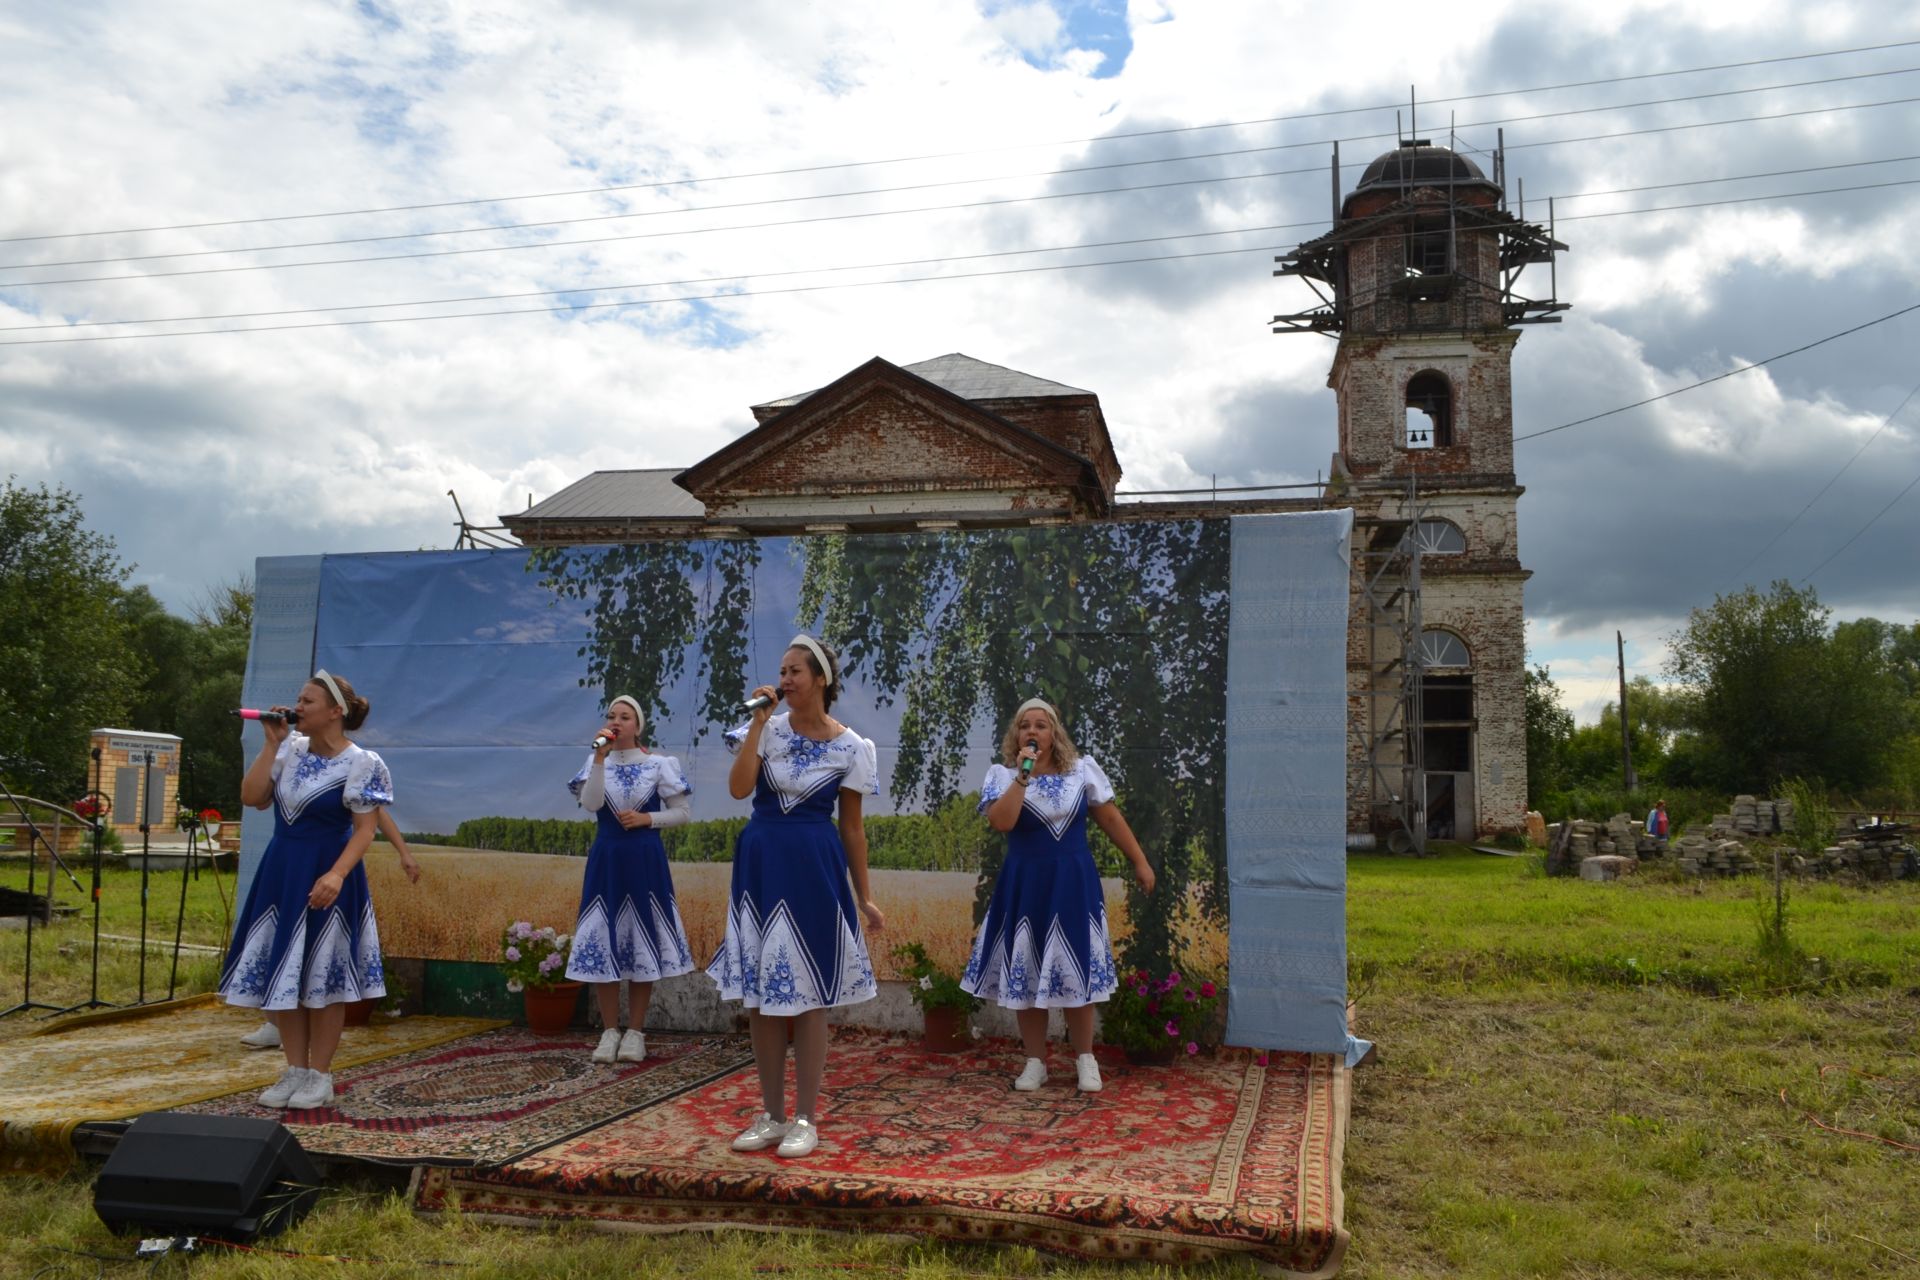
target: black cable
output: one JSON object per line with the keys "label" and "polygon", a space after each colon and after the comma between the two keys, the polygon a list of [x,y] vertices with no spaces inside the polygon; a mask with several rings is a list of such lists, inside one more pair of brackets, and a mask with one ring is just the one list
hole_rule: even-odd
{"label": "black cable", "polygon": [[[493,196],[392,206],[77,232],[64,232],[0,238],[0,244],[56,239],[92,237],[370,215],[665,188],[715,182],[790,176],[1060,146],[1086,145],[1224,129],[1234,129],[1399,109],[1403,104],[1396,102],[1377,106],[1336,109],[1205,125],[1181,126],[1061,140],[781,169],[503,196]],[[1696,74],[1920,46],[1920,39],[1896,42],[1538,86],[1427,99],[1430,106]]]}
{"label": "black cable", "polygon": [[1919,302],[1794,348],[1666,392],[1545,429],[1514,436],[1515,443],[1556,433],[1676,396],[1692,390],[1754,370],[1919,310]]}
{"label": "black cable", "polygon": [[[1326,225],[1323,219],[1299,223],[1275,224],[1044,247],[877,262],[604,285],[576,285],[550,289],[374,303],[343,304],[249,312],[0,326],[0,333],[55,329],[62,330],[123,325],[186,323],[468,303],[640,289],[708,285],[736,281],[897,268],[1061,252],[1071,252],[1170,241],[1289,230]],[[1737,175],[1690,179],[1676,182],[1543,197],[1562,201],[1796,175],[1920,160],[1920,154]],[[1396,231],[1384,236],[1363,237],[1349,243],[1397,238],[1404,233]],[[1568,215],[1568,221],[1596,215]],[[1849,191],[1863,188],[1850,187],[1833,190]]]}
{"label": "black cable", "polygon": [[[163,279],[190,276],[436,258],[533,249],[549,249],[687,235],[765,229],[987,207],[1285,176],[1295,171],[1274,171],[1031,196],[996,198],[957,204],[859,212],[765,222],[504,245],[278,263],[251,264],[172,271],[32,281],[0,281],[0,289],[20,289],[57,285]],[[1658,127],[1519,145],[1540,146],[1587,142],[1726,125],[1750,123],[1920,102],[1918,96],[1873,102],[1805,109],[1766,116],[1753,116]]]}
{"label": "black cable", "polygon": [[[898,278],[886,280],[821,284],[758,290],[721,290],[709,293],[551,307],[512,308],[431,315],[387,317],[219,329],[179,330],[161,333],[83,335],[78,337],[0,340],[0,347],[254,333],[503,316],[554,314],[692,302],[735,300],[766,296],[969,279],[1227,256],[1240,253],[1276,253],[1286,246],[1268,245],[1175,254]],[[1563,222],[1665,212],[1894,187],[1920,185],[1920,178],[1900,181],[1634,209],[1570,215],[1557,220]],[[1548,434],[1577,422],[1534,434]],[[1397,238],[1401,233],[1369,239]],[[1325,225],[1319,222],[1294,226]]]}
{"label": "black cable", "polygon": [[1920,485],[1920,475],[1916,475],[1909,483],[1859,529],[1824,560],[1800,580],[1803,586],[1861,537],[1883,516],[1908,494]]}
{"label": "black cable", "polygon": [[[188,259],[222,255],[383,243],[479,233],[530,230],[595,223],[912,192],[1004,181],[1019,181],[1101,171],[1260,154],[1397,136],[1380,133],[1341,139],[1318,139],[1198,154],[1168,156],[1016,174],[942,180],[896,186],[765,198],[716,204],[578,216],[569,218],[273,244],[93,258],[0,264],[0,270],[49,269],[64,267]],[[1587,107],[1459,125],[1463,130],[1752,94],[1920,72],[1920,67],[1905,67],[1798,82],[1720,91],[1630,103]],[[1310,168],[1250,175],[1264,177],[1326,172],[1322,165]],[[1229,176],[1197,181],[1232,181]],[[1124,187],[1108,191],[1126,191],[1140,188]]]}
{"label": "black cable", "polygon": [[1879,427],[1800,510],[1788,523],[1779,530],[1743,564],[1733,577],[1743,581],[1748,570],[1798,522],[1884,432],[1920,391],[1920,383],[1916,383],[1899,404],[1883,420]]}

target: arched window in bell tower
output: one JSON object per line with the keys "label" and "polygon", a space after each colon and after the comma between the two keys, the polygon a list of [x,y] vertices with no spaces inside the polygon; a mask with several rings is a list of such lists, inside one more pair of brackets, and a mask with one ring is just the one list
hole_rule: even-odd
{"label": "arched window in bell tower", "polygon": [[1408,381],[1405,394],[1406,418],[1406,444],[1409,449],[1444,448],[1453,446],[1452,413],[1452,385],[1446,375],[1434,370],[1424,370]]}

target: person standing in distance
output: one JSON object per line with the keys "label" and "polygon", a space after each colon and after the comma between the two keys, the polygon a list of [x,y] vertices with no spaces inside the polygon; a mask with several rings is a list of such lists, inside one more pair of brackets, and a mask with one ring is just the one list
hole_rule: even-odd
{"label": "person standing in distance", "polygon": [[1034,1092],[1046,1081],[1048,1009],[1063,1008],[1081,1091],[1098,1092],[1103,1085],[1092,1049],[1095,1003],[1106,1001],[1117,987],[1116,965],[1109,939],[1104,896],[1086,834],[1089,816],[1127,857],[1143,893],[1152,893],[1156,876],[1114,801],[1113,785],[1093,758],[1078,753],[1053,706],[1036,696],[1021,704],[1001,741],[1002,763],[991,765],[982,784],[980,808],[994,829],[1008,834],[1007,853],[960,986],[969,992],[1014,1011],[1027,1059],[1012,1088]]}
{"label": "person standing in distance", "polygon": [[[676,757],[650,753],[638,741],[646,720],[636,699],[624,694],[613,698],[591,755],[568,785],[583,809],[595,815],[598,830],[588,856],[566,978],[592,984],[605,1031],[591,1058],[596,1063],[644,1061],[646,1053],[643,1028],[655,981],[691,971],[693,964],[659,830],[689,821],[691,789]],[[620,982],[630,982],[630,1024],[623,1034],[619,1026]]]}
{"label": "person standing in distance", "polygon": [[[809,1155],[817,1145],[816,1108],[827,1056],[827,1009],[872,1000],[878,989],[862,930],[883,930],[885,919],[871,897],[862,811],[864,796],[878,793],[876,746],[827,714],[841,688],[836,656],[825,644],[805,634],[796,636],[782,658],[778,685],[755,688],[752,721],[726,736],[737,752],[728,781],[735,799],[754,798],[751,817],[735,842],[725,939],[707,970],[725,1000],[739,1000],[747,1010],[764,1107],[761,1117],[732,1141],[734,1151],[754,1151],[777,1145],[777,1155],[793,1158]],[[784,1097],[785,1056],[791,1029],[797,1080],[793,1120],[788,1120]],[[779,699],[788,709],[774,714]]]}

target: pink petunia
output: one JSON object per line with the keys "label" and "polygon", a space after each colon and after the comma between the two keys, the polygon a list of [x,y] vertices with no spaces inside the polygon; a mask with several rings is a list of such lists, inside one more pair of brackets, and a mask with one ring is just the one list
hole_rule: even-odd
{"label": "pink petunia", "polygon": [[1149,993],[1147,985],[1143,982],[1136,984],[1135,989],[1137,994],[1143,997],[1147,996]]}
{"label": "pink petunia", "polygon": [[521,958],[521,953],[517,947],[509,945],[505,950],[504,954],[507,961],[512,962],[518,962]]}
{"label": "pink petunia", "polygon": [[1184,991],[1184,997],[1187,1002],[1194,1002],[1197,998],[1196,993],[1193,988],[1186,988]]}
{"label": "pink petunia", "polygon": [[1192,1055],[1197,1054],[1199,1047],[1196,1042],[1189,1041],[1184,1048],[1187,1054]]}
{"label": "pink petunia", "polygon": [[1203,997],[1210,998],[1216,995],[1216,989],[1214,984],[1210,981],[1204,981],[1201,986],[1200,992]]}
{"label": "pink petunia", "polygon": [[1178,1037],[1180,1033],[1180,1028],[1177,1022],[1170,1020],[1164,1026],[1165,1033],[1170,1037]]}

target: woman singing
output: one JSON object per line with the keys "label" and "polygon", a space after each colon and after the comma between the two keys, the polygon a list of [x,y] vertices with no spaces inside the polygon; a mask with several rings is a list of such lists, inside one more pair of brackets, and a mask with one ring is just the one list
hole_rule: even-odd
{"label": "woman singing", "polygon": [[[605,1031],[591,1058],[596,1063],[645,1060],[644,1024],[655,981],[691,971],[693,966],[659,829],[688,822],[690,788],[675,757],[651,754],[638,743],[645,719],[635,698],[621,694],[612,700],[594,752],[568,785],[583,808],[595,814],[598,829],[588,857],[566,978],[593,984]],[[618,1025],[621,981],[631,982],[630,1024],[623,1035]]]}
{"label": "woman singing", "polygon": [[1014,1010],[1028,1060],[1012,1085],[1017,1091],[1037,1091],[1047,1078],[1046,1035],[1049,1008],[1063,1008],[1081,1091],[1098,1091],[1103,1084],[1092,1048],[1095,1003],[1106,1001],[1117,986],[1101,884],[1087,841],[1088,815],[1129,859],[1143,893],[1151,893],[1156,878],[1114,801],[1114,790],[1099,764],[1077,752],[1052,705],[1033,697],[1020,706],[1000,745],[1003,763],[990,766],[982,785],[980,807],[995,830],[1008,833],[1007,852],[961,985],[969,992]]}
{"label": "woman singing", "polygon": [[274,830],[251,886],[218,988],[229,1004],[264,1009],[278,1027],[287,1064],[281,1078],[259,1096],[263,1106],[304,1109],[330,1105],[334,1093],[330,1065],[339,1042],[348,1002],[385,995],[381,952],[362,859],[375,833],[375,810],[392,802],[391,779],[380,757],[347,741],[346,733],[362,725],[370,707],[345,679],[320,671],[303,686],[294,708],[302,731],[294,732],[284,723],[261,721],[267,741],[243,778],[240,799],[250,807],[274,809]]}
{"label": "woman singing", "polygon": [[[760,686],[752,696],[765,699],[748,726],[727,736],[739,746],[728,780],[734,798],[753,797],[752,815],[736,841],[725,938],[707,970],[725,999],[741,1001],[747,1009],[765,1110],[759,1119],[731,1142],[737,1152],[776,1146],[780,1157],[805,1157],[816,1147],[815,1108],[824,1072],[828,1033],[826,1009],[871,1000],[878,990],[860,926],[879,931],[885,920],[871,899],[862,813],[863,796],[878,792],[875,746],[827,714],[841,687],[833,651],[810,636],[799,635],[783,656],[778,687]],[[794,1046],[797,1086],[792,1122],[786,1119],[783,1076],[790,1029]],[[785,699],[786,712],[770,714],[777,699]],[[838,835],[832,822],[838,801]]]}

